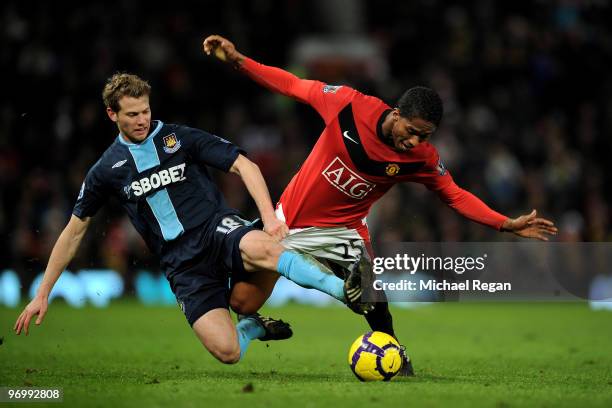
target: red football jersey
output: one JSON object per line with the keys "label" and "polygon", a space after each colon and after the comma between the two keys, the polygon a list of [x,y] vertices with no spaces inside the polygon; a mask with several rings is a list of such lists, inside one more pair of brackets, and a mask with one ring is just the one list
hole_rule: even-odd
{"label": "red football jersey", "polygon": [[279,200],[289,228],[344,226],[357,229],[362,235],[367,234],[365,219],[373,203],[398,182],[417,182],[438,193],[441,199],[463,215],[473,220],[499,229],[507,217],[495,212],[470,193],[458,187],[440,160],[437,150],[430,143],[424,142],[406,152],[398,152],[381,140],[382,121],[391,108],[378,98],[365,95],[349,87],[328,85],[319,81],[303,80],[281,69],[265,66],[247,58],[241,67],[249,76],[266,87],[309,104],[323,117],[326,126],[305,162],[286,188]]}

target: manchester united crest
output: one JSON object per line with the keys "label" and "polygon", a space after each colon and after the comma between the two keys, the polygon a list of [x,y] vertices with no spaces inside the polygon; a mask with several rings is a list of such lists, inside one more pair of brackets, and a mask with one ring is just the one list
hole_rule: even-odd
{"label": "manchester united crest", "polygon": [[390,176],[394,176],[398,174],[400,169],[399,165],[395,163],[390,163],[386,166],[385,171],[386,175]]}
{"label": "manchester united crest", "polygon": [[173,133],[171,133],[163,138],[163,148],[166,153],[171,154],[177,151],[181,146],[180,142],[177,138],[177,136]]}

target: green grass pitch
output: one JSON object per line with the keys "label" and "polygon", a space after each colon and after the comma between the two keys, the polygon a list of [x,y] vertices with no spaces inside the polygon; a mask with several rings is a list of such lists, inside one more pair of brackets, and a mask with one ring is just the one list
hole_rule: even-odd
{"label": "green grass pitch", "polygon": [[16,336],[11,331],[18,309],[0,308],[0,386],[62,387],[64,391],[64,403],[50,406],[86,406],[115,407],[130,406],[165,407],[185,406],[200,407],[319,407],[323,406],[348,407],[464,406],[505,407],[528,406],[549,407],[566,406],[571,407],[612,406],[612,312],[592,312],[585,304],[505,303],[437,304],[409,310],[394,308],[394,318],[400,339],[407,345],[417,373],[417,377],[396,379],[390,383],[359,383],[347,366],[347,352],[352,341],[368,329],[363,319],[340,307],[322,308],[293,305],[265,312],[292,322],[294,337],[288,341],[251,344],[244,361],[232,366],[224,366],[209,356],[192,333],[178,308],[147,307],[124,299],[105,309],[71,309],[59,301],[51,305],[47,319],[41,327],[34,327],[28,337]]}

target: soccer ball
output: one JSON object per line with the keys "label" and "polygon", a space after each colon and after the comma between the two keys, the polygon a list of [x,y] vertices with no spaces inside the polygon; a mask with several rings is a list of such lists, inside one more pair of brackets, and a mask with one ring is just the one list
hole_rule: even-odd
{"label": "soccer ball", "polygon": [[388,381],[398,373],[401,367],[402,361],[399,343],[391,336],[382,332],[375,331],[369,332],[357,338],[350,348],[348,356],[348,362],[351,369],[358,379],[362,381]]}

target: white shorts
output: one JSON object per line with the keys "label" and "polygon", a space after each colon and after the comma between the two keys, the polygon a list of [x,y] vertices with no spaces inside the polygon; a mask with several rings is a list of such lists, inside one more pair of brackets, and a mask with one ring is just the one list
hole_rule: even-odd
{"label": "white shorts", "polygon": [[[310,227],[306,228],[289,229],[289,234],[281,243],[286,248],[311,255],[320,260],[322,259],[331,261],[345,268],[355,261],[367,248],[364,240],[356,230],[345,227]],[[276,216],[284,222],[285,218],[279,205],[276,211]]]}

